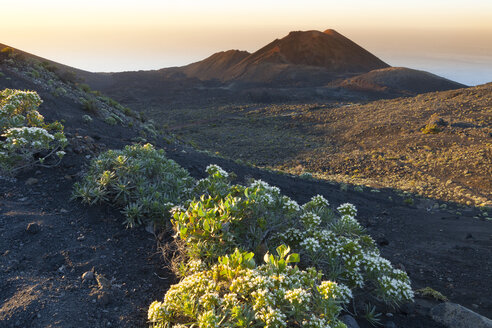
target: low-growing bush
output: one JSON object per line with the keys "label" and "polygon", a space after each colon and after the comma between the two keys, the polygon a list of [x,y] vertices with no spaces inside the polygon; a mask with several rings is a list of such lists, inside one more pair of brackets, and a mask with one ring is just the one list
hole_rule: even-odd
{"label": "low-growing bush", "polygon": [[109,116],[104,119],[105,123],[106,123],[110,125],[117,125],[118,122],[117,121],[114,116]]}
{"label": "low-growing bush", "polygon": [[62,87],[58,87],[51,93],[56,97],[60,97],[66,95],[68,93],[66,89]]}
{"label": "low-growing bush", "polygon": [[48,124],[44,122],[44,118],[37,110],[42,101],[37,92],[6,89],[0,92],[0,141],[0,171],[10,174],[14,174],[20,170],[34,165],[47,166],[52,166],[57,165],[65,153],[62,149],[67,145],[67,140],[63,132],[63,126],[60,122],[55,122]]}
{"label": "low-growing bush", "polygon": [[92,90],[89,85],[84,83],[81,83],[76,86],[80,89],[78,90],[80,90],[87,93],[90,93]]}
{"label": "low-growing bush", "polygon": [[86,124],[88,124],[92,122],[93,120],[91,116],[89,115],[83,115],[82,117],[82,121]]}
{"label": "low-growing bush", "polygon": [[312,267],[305,271],[289,263],[300,261],[298,254],[289,254],[290,250],[286,245],[278,247],[276,256],[265,254],[265,264],[256,267],[253,253],[241,252],[237,249],[231,254],[219,258],[218,263],[207,269],[194,272],[169,289],[162,302],[154,301],[148,310],[148,319],[152,326],[157,328],[178,327],[326,327],[340,328],[346,327],[337,317],[342,308],[341,304],[348,302],[351,297],[351,292],[347,287],[332,281],[321,281],[322,274]]}
{"label": "low-growing bush", "polygon": [[169,210],[189,198],[193,182],[188,172],[172,160],[166,158],[163,150],[156,150],[151,144],[126,146],[123,150],[110,150],[100,155],[92,160],[87,174],[81,183],[75,183],[73,196],[89,204],[108,202],[116,205],[122,208],[122,212],[126,218],[126,224],[131,227],[144,223],[156,222],[161,224],[169,219]]}
{"label": "low-growing bush", "polygon": [[92,113],[97,113],[99,110],[99,108],[96,102],[92,99],[82,99],[82,106],[85,111]]}
{"label": "low-growing bush", "polygon": [[16,57],[16,53],[15,49],[14,49],[10,47],[5,47],[0,50],[0,57],[8,58],[13,59]]}
{"label": "low-growing bush", "polygon": [[227,184],[227,173],[215,166],[208,168],[209,177],[198,182],[195,191],[204,192],[203,196],[190,202],[185,208],[174,208],[172,222],[175,230],[182,263],[173,266],[179,276],[188,276],[197,260],[208,269],[216,263],[218,258],[231,252],[236,248],[245,251],[255,252],[258,260],[275,245],[286,243],[304,259],[300,266],[316,266],[331,280],[347,285],[356,292],[361,291],[370,292],[373,297],[390,304],[396,304],[413,299],[413,294],[408,277],[405,272],[393,268],[390,262],[381,257],[374,241],[364,230],[355,218],[356,210],[354,206],[348,203],[339,206],[336,212],[330,208],[327,200],[318,194],[301,207],[294,201],[281,193],[279,189],[259,180],[254,181],[247,187]]}
{"label": "low-growing bush", "polygon": [[437,126],[439,125],[432,123],[430,123],[428,124],[420,130],[424,134],[436,134],[440,132],[442,130]]}

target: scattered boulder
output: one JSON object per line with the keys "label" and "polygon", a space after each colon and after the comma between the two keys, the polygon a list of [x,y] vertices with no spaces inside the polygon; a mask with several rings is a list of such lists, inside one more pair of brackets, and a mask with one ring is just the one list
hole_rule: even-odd
{"label": "scattered boulder", "polygon": [[29,178],[25,181],[25,185],[30,185],[28,186],[36,184],[40,181],[36,178],[31,177]]}
{"label": "scattered boulder", "polygon": [[83,274],[82,275],[81,277],[83,281],[90,281],[94,279],[94,272],[92,271],[88,271]]}
{"label": "scattered boulder", "polygon": [[347,327],[348,328],[360,328],[358,324],[354,318],[350,315],[345,315],[340,318],[340,319]]}
{"label": "scattered boulder", "polygon": [[442,118],[441,117],[437,117],[433,115],[429,121],[429,124],[434,124],[438,126],[443,127],[448,126],[449,123]]}
{"label": "scattered boulder", "polygon": [[38,233],[41,229],[39,225],[37,223],[33,222],[27,225],[26,232],[33,235]]}
{"label": "scattered boulder", "polygon": [[103,292],[103,293],[98,294],[97,299],[97,301],[100,305],[105,306],[110,303],[110,298],[108,293],[107,292]]}
{"label": "scattered boulder", "polygon": [[438,305],[432,308],[430,312],[432,319],[450,328],[467,328],[471,327],[478,328],[492,328],[492,320],[478,314],[467,308],[455,303],[446,302]]}

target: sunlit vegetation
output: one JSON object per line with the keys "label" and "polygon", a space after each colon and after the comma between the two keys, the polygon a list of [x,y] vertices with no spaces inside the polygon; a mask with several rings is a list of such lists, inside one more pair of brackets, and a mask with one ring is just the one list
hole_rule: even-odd
{"label": "sunlit vegetation", "polygon": [[280,326],[306,327],[343,326],[337,319],[339,313],[351,302],[360,302],[359,295],[363,293],[377,300],[393,305],[412,300],[413,294],[407,274],[393,267],[390,262],[381,257],[375,243],[356,220],[357,209],[348,203],[333,208],[324,197],[318,195],[302,206],[283,194],[279,189],[260,180],[254,180],[246,186],[231,184],[232,175],[216,165],[208,165],[206,178],[195,181],[179,165],[165,158],[164,152],[147,145],[127,146],[123,151],[111,150],[94,159],[83,181],[74,185],[74,196],[89,204],[107,202],[121,208],[129,225],[154,223],[162,227],[171,224],[175,232],[174,252],[171,268],[181,280],[166,293],[163,301],[156,301],[149,307],[149,320],[154,327],[170,327],[192,323],[203,326],[275,327]]}
{"label": "sunlit vegetation", "polygon": [[63,132],[63,125],[58,122],[46,123],[43,116],[37,111],[42,101],[37,92],[7,89],[0,91],[0,172],[10,174],[15,174],[21,170],[33,166],[57,166],[65,153],[63,149],[67,144],[67,140]]}

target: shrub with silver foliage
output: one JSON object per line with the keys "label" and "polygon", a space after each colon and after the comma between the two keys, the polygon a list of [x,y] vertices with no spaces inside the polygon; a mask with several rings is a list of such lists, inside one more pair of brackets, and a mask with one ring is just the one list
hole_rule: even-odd
{"label": "shrub with silver foliage", "polygon": [[154,222],[162,223],[169,218],[169,210],[189,198],[192,187],[194,183],[188,172],[172,160],[166,158],[163,150],[156,150],[151,144],[126,146],[123,150],[110,150],[93,159],[88,172],[83,181],[75,184],[73,194],[74,198],[80,198],[84,203],[93,204],[107,202],[120,206],[126,218],[126,224],[131,227],[144,223]]}

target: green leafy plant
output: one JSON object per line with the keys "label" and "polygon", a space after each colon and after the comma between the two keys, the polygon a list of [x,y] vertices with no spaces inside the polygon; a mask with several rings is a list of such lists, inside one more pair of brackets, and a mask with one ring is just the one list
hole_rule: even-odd
{"label": "green leafy plant", "polygon": [[22,169],[36,165],[48,167],[58,165],[65,153],[62,149],[67,145],[67,140],[63,132],[63,126],[60,122],[55,122],[48,124],[44,122],[44,117],[38,112],[38,108],[42,101],[37,92],[6,89],[0,92],[0,142],[0,171],[10,174],[14,174]]}
{"label": "green leafy plant", "polygon": [[421,296],[434,299],[443,302],[447,302],[448,300],[448,298],[446,296],[441,293],[430,287],[426,287],[421,289],[416,290],[416,293]]}
{"label": "green leafy plant", "polygon": [[67,94],[67,90],[65,88],[61,87],[57,87],[52,93],[55,97],[58,97],[63,96]]}
{"label": "green leafy plant", "polygon": [[436,134],[440,132],[441,132],[441,130],[438,126],[438,125],[434,123],[430,123],[426,125],[421,130],[421,132],[424,134]]}
{"label": "green leafy plant", "polygon": [[364,311],[363,316],[372,326],[380,326],[382,325],[380,316],[382,315],[376,311],[376,307],[370,304],[366,304],[365,307]]}
{"label": "green leafy plant", "polygon": [[105,123],[109,124],[110,125],[116,125],[118,123],[114,116],[109,116],[104,119]]}
{"label": "green leafy plant", "polygon": [[99,108],[95,100],[91,99],[82,99],[82,108],[86,111],[92,113],[97,113],[99,110]]}
{"label": "green leafy plant", "polygon": [[89,85],[88,85],[84,83],[81,83],[76,86],[82,91],[88,93],[90,93],[92,90]]}
{"label": "green leafy plant", "polygon": [[322,281],[320,272],[313,268],[303,271],[289,263],[299,260],[298,254],[289,254],[289,248],[284,245],[278,247],[278,255],[267,255],[265,264],[256,267],[253,253],[236,250],[231,254],[219,258],[217,263],[207,270],[199,271],[188,276],[169,289],[162,302],[156,301],[149,306],[148,319],[152,327],[160,328],[169,327],[314,327],[330,327],[341,328],[346,326],[338,318],[342,305],[350,300],[351,294],[349,288],[331,281]]}
{"label": "green leafy plant", "polygon": [[[255,253],[258,259],[273,251],[272,244],[287,244],[303,257],[303,266],[315,266],[324,272],[329,279],[345,284],[355,291],[368,291],[377,299],[393,305],[413,299],[413,295],[409,279],[405,272],[393,268],[390,262],[381,257],[374,241],[356,220],[357,210],[354,205],[347,203],[341,205],[334,211],[324,197],[318,195],[302,206],[281,193],[279,189],[259,180],[255,180],[247,187],[230,184],[227,179],[228,173],[216,166],[208,166],[209,177],[198,181],[194,191],[204,193],[202,197],[188,203],[188,208],[174,208],[172,222],[176,233],[177,243],[181,244],[181,261],[198,262],[207,267],[216,263],[217,259],[236,248]],[[179,275],[186,276],[189,267],[193,273],[194,266],[183,263]]]}
{"label": "green leafy plant", "polygon": [[87,124],[91,123],[93,120],[91,116],[89,115],[83,115],[82,117],[82,121]]}
{"label": "green leafy plant", "polygon": [[119,206],[126,218],[125,223],[131,227],[144,223],[154,222],[164,224],[169,217],[169,210],[189,198],[193,181],[188,172],[173,161],[166,158],[163,150],[156,150],[151,144],[126,146],[123,150],[110,150],[100,155],[92,160],[87,174],[81,182],[75,184],[73,196],[91,205],[97,203],[108,202]]}

